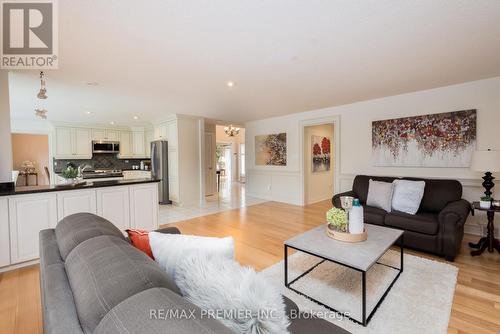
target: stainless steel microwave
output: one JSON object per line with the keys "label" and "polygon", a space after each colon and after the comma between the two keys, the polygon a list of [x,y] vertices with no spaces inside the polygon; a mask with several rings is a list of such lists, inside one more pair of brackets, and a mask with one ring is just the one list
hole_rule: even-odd
{"label": "stainless steel microwave", "polygon": [[93,141],[92,144],[92,152],[95,153],[119,153],[120,149],[119,145],[121,144],[119,142],[109,141]]}

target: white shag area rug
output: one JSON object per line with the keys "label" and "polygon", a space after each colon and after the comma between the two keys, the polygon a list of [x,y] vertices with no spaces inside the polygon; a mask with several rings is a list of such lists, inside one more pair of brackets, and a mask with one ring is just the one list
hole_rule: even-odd
{"label": "white shag area rug", "polygon": [[[270,283],[281,289],[282,293],[296,303],[301,311],[330,314],[325,319],[353,333],[381,333],[418,334],[447,333],[447,331],[458,272],[458,268],[452,265],[404,254],[404,270],[388,294],[371,319],[366,328],[346,318],[339,317],[318,304],[284,287],[284,260],[260,272]],[[333,263],[325,261],[305,276],[293,283],[292,287],[340,311],[349,311],[352,318],[360,319],[361,311],[361,273]],[[395,270],[381,265],[374,265],[367,274],[367,317],[395,276]],[[288,272],[289,282],[322,260],[304,253],[298,252],[289,257]],[[399,267],[400,252],[390,250],[378,261]]]}

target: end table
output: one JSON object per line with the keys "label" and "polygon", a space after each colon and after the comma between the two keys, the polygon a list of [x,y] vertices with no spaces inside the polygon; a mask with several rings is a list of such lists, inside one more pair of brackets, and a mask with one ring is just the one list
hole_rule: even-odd
{"label": "end table", "polygon": [[472,202],[472,214],[474,215],[474,210],[482,211],[486,211],[487,215],[488,222],[487,227],[487,233],[486,237],[482,237],[476,244],[472,243],[469,243],[469,247],[477,250],[471,251],[471,255],[474,256],[480,255],[487,249],[491,253],[496,249],[500,254],[500,241],[494,237],[494,215],[496,212],[500,212],[500,208],[496,207],[492,207],[489,209],[485,209],[481,208],[479,202]]}

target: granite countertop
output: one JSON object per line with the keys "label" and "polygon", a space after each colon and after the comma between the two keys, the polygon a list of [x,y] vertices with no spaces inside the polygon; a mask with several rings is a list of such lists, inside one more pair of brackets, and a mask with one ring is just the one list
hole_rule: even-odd
{"label": "granite countertop", "polygon": [[11,191],[6,191],[0,192],[0,196],[6,196],[28,194],[40,193],[58,191],[76,190],[83,189],[88,189],[106,187],[128,185],[147,183],[159,182],[161,180],[149,178],[145,178],[143,179],[115,180],[103,181],[88,181],[84,183],[72,185],[52,185],[38,186],[18,187]]}

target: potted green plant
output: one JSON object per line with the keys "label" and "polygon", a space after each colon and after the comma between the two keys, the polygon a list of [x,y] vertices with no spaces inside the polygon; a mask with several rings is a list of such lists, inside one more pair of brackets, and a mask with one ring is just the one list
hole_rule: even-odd
{"label": "potted green plant", "polygon": [[66,179],[68,183],[75,183],[77,179],[78,175],[78,169],[73,167],[70,165],[61,171],[61,176]]}
{"label": "potted green plant", "polygon": [[491,205],[492,198],[489,196],[484,196],[480,198],[480,207],[484,209],[490,209]]}
{"label": "potted green plant", "polygon": [[333,208],[329,210],[328,210],[326,214],[326,219],[331,228],[336,231],[341,232],[347,232],[347,213],[345,210],[338,208]]}

